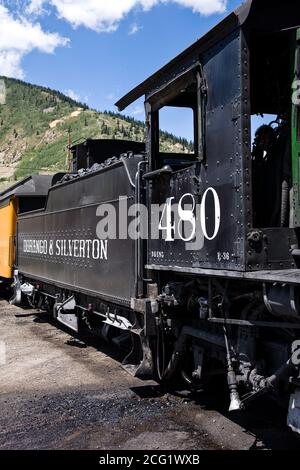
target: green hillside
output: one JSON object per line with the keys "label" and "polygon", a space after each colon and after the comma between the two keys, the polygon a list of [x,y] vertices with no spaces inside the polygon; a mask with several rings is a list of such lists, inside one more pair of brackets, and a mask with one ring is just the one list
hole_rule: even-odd
{"label": "green hillside", "polygon": [[[51,173],[67,170],[67,148],[69,131],[73,142],[83,138],[111,138],[144,141],[145,127],[142,122],[110,112],[98,112],[89,108],[85,105],[77,102],[56,91],[33,85],[18,80],[1,77],[6,83],[6,105],[0,105],[0,190],[14,181],[34,173]],[[167,133],[163,133],[163,150],[183,152],[188,151],[190,144],[184,139],[179,139]]]}

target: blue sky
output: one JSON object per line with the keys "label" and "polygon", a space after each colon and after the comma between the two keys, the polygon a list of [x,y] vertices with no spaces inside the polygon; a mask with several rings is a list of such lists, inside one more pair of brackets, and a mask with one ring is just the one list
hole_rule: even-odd
{"label": "blue sky", "polygon": [[[196,40],[240,4],[240,0],[47,0],[0,0],[0,74],[22,78],[27,81],[59,90],[86,102],[90,106],[99,110],[116,110],[114,102],[133,87],[155,71]],[[190,137],[188,118],[183,120],[176,116],[166,115],[161,127],[178,135]],[[144,119],[143,102],[139,101],[125,111],[138,119]]]}

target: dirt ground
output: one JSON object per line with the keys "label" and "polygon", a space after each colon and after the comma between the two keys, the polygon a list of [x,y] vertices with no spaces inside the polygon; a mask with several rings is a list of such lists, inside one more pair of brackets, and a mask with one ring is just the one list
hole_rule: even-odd
{"label": "dirt ground", "polygon": [[143,381],[132,377],[122,369],[119,356],[111,346],[93,337],[78,337],[67,330],[54,324],[46,314],[22,309],[9,305],[6,300],[0,300],[0,359],[0,449],[94,449],[143,450],[262,449],[299,449],[300,439],[292,434],[284,425],[284,418],[274,405],[263,403],[241,414],[229,416],[219,397],[210,392],[196,397],[186,392],[163,391],[155,382]]}

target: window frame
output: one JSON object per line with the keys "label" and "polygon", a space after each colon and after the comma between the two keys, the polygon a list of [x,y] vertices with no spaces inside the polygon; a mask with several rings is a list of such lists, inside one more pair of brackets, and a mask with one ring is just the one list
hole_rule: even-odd
{"label": "window frame", "polygon": [[[202,66],[199,61],[167,82],[148,95],[146,101],[146,108],[151,109],[151,147],[151,160],[153,169],[158,169],[161,165],[159,157],[161,153],[159,150],[159,110],[166,106],[170,106],[170,102],[179,95],[182,89],[194,84],[196,85],[196,94],[195,107],[190,108],[194,111],[194,154],[186,154],[189,155],[194,155],[194,162],[205,162],[205,131],[206,125],[205,114],[207,94],[207,87]],[[190,106],[184,106],[188,108]]]}

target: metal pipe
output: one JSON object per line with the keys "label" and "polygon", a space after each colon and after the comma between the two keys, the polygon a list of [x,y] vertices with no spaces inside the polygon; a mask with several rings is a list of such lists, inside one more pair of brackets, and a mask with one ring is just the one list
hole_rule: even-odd
{"label": "metal pipe", "polygon": [[230,394],[230,404],[229,411],[234,411],[241,410],[243,407],[238,391],[238,385],[236,375],[232,363],[232,359],[229,341],[227,331],[226,324],[224,324],[223,329],[224,333],[224,337],[227,355],[227,367],[228,369],[227,378]]}
{"label": "metal pipe", "polygon": [[[136,277],[135,281],[136,297],[139,298],[143,297],[144,292],[143,291],[144,268],[143,251],[143,244],[142,233],[137,238],[135,246],[135,263]],[[141,200],[141,172],[142,166],[147,164],[148,162],[146,159],[138,163],[138,169],[135,178],[135,186],[136,190],[135,195],[135,202],[137,209],[140,214]]]}
{"label": "metal pipe", "polygon": [[135,191],[136,187],[132,180],[127,164],[127,163],[124,157],[122,156],[120,159],[120,160],[123,164],[125,168],[127,176],[131,186]]}

